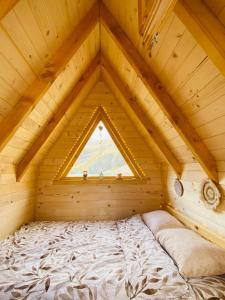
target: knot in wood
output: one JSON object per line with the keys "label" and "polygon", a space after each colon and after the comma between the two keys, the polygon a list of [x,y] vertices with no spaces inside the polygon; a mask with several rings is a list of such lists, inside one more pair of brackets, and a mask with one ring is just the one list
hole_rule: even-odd
{"label": "knot in wood", "polygon": [[161,83],[157,83],[156,86],[156,87],[158,90],[162,90],[163,89],[163,85],[162,87]]}
{"label": "knot in wood", "polygon": [[200,138],[198,137],[194,137],[193,139],[193,143],[194,142],[196,143],[200,141]]}
{"label": "knot in wood", "polygon": [[179,117],[177,116],[172,116],[172,118],[173,122],[177,125],[179,122]]}

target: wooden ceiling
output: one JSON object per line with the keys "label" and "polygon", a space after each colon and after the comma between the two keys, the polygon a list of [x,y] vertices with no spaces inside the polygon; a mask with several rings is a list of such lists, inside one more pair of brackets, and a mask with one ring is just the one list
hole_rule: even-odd
{"label": "wooden ceiling", "polygon": [[[156,14],[159,33],[156,41],[145,43],[144,38],[139,32],[139,21],[138,0],[106,0],[102,3],[97,1],[87,0],[78,1],[70,0],[31,0],[7,1],[1,0],[0,5],[0,125],[1,132],[0,139],[1,159],[8,163],[16,163],[17,179],[20,180],[31,165],[38,164],[70,119],[76,109],[90,92],[101,74],[116,96],[124,99],[124,104],[137,126],[141,128],[144,137],[154,142],[159,157],[171,165],[178,177],[182,176],[183,164],[197,160],[209,178],[218,181],[218,172],[224,169],[225,147],[220,145],[220,140],[225,138],[225,71],[225,1],[212,1],[188,0],[171,1],[172,8],[165,14]],[[159,10],[164,1],[155,0]]]}

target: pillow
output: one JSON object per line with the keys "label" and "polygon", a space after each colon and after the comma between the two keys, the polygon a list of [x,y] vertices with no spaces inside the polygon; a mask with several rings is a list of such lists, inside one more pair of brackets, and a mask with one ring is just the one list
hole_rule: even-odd
{"label": "pillow", "polygon": [[174,217],[167,212],[162,210],[158,210],[151,212],[142,214],[142,218],[144,222],[152,232],[155,236],[159,230],[170,228],[184,228],[184,226]]}
{"label": "pillow", "polygon": [[170,255],[176,263],[181,274],[188,277],[194,277],[209,276],[220,275],[225,273],[225,251],[221,248],[206,240],[192,230],[179,228],[175,228],[173,229],[165,229],[158,232],[156,236],[157,239],[163,247]]}

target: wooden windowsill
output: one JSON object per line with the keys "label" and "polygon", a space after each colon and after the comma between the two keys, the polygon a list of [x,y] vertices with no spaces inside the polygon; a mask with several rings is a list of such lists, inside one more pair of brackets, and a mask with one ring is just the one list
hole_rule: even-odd
{"label": "wooden windowsill", "polygon": [[59,185],[62,184],[68,185],[81,184],[135,184],[146,183],[147,179],[147,178],[127,177],[120,178],[112,177],[106,177],[102,178],[96,177],[90,177],[86,179],[84,179],[81,177],[63,177],[63,178],[56,180],[53,181],[53,184]]}

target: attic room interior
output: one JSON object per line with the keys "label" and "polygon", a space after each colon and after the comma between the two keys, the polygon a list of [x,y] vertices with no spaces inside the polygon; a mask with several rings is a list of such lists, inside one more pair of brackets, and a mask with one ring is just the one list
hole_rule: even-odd
{"label": "attic room interior", "polygon": [[14,0],[0,0],[0,300],[149,300],[185,299],[194,300],[225,300],[225,0]]}

